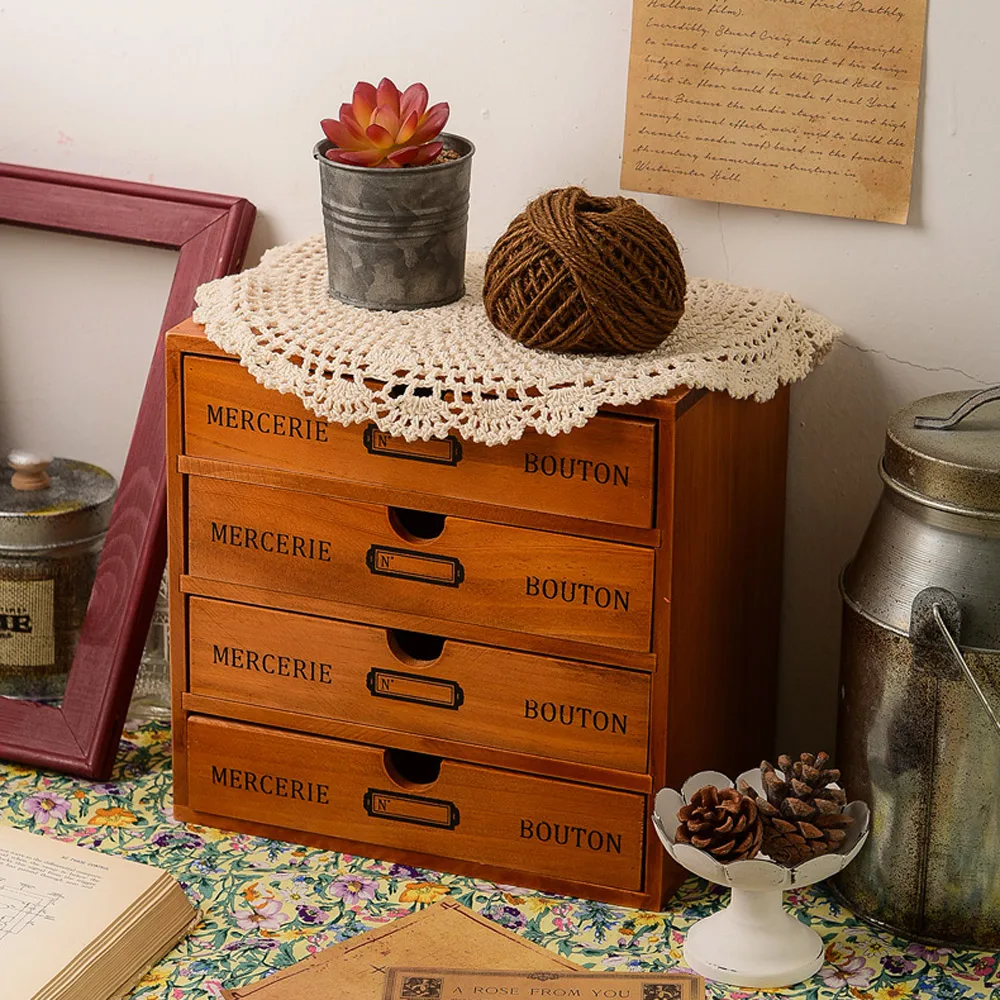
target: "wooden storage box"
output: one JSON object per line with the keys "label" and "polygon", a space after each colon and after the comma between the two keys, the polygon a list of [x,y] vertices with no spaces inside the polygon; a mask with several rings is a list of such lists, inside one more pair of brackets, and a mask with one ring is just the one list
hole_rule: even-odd
{"label": "wooden storage box", "polygon": [[787,389],[765,405],[685,388],[635,407],[603,411],[581,428],[555,437],[528,432],[517,442],[493,449],[457,438],[410,443],[364,425],[345,427],[316,419],[296,397],[265,389],[189,320],[167,337],[172,682],[174,694],[175,814],[183,819],[623,904],[658,909],[683,877],[650,833],[651,800],[656,790],[704,767],[737,773],[772,751],[787,424]]}

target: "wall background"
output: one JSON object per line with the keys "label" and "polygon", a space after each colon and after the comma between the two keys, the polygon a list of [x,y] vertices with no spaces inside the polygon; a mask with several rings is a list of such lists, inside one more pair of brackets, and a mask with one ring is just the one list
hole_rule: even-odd
{"label": "wall background", "polygon": [[[245,196],[260,210],[248,265],[267,247],[321,230],[317,171],[310,154],[321,117],[334,115],[358,78],[427,82],[433,100],[450,100],[452,128],[476,142],[470,244],[488,246],[527,200],[548,188],[576,182],[601,195],[618,192],[631,4],[625,0],[364,0],[253,0],[241,6],[212,0],[130,3],[125,0],[6,0],[0,12],[0,160]],[[790,750],[832,745],[840,608],[836,574],[855,549],[879,491],[876,466],[887,416],[916,395],[1000,381],[1000,343],[995,319],[1000,293],[1000,192],[995,181],[1000,135],[995,126],[995,95],[1000,75],[988,41],[1000,34],[1000,6],[967,0],[930,0],[922,110],[910,225],[902,227],[649,196],[640,199],[670,225],[683,248],[689,272],[786,291],[844,327],[845,339],[822,368],[793,392],[782,662],[781,742]],[[37,431],[57,451],[120,468],[173,264],[170,254],[0,228],[0,448]]]}

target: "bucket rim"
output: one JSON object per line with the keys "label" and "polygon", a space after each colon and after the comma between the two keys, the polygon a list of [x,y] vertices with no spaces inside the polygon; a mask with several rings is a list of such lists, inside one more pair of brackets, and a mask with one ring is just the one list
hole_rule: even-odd
{"label": "bucket rim", "polygon": [[[476,150],[474,143],[467,138],[458,134],[442,132],[438,137],[442,140],[451,140],[459,145],[450,145],[445,141],[445,147],[456,149],[461,155],[456,159],[414,167],[399,168],[397,172],[407,175],[415,175],[444,168],[454,168],[472,158]],[[347,164],[331,160],[325,156],[326,151],[335,147],[329,139],[322,139],[313,146],[313,157],[320,162],[338,170],[367,173],[382,168]],[[466,147],[463,152],[462,146]]]}

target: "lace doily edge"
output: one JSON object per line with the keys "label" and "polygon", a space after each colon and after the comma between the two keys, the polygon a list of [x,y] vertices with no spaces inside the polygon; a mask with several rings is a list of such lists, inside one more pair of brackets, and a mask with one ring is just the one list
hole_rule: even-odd
{"label": "lace doily edge", "polygon": [[[339,394],[318,392],[300,367],[260,342],[252,327],[243,323],[232,329],[233,314],[215,315],[225,307],[218,287],[228,280],[224,278],[213,282],[213,301],[199,301],[192,318],[205,327],[207,338],[222,350],[236,357],[260,385],[284,394],[293,394],[317,417],[346,426],[370,422],[380,430],[408,441],[442,439],[454,432],[467,441],[495,446],[519,440],[527,429],[553,436],[581,427],[604,406],[632,406],[683,386],[710,391],[725,391],[735,399],[770,400],[782,386],[802,380],[824,361],[843,331],[829,320],[788,298],[812,333],[796,335],[801,342],[787,352],[795,359],[779,371],[779,363],[754,369],[753,379],[745,375],[746,366],[737,360],[718,364],[713,378],[701,378],[692,383],[684,378],[653,374],[632,381],[632,392],[613,381],[592,383],[582,399],[577,396],[568,407],[553,405],[558,396],[549,395],[544,413],[531,413],[532,401],[498,398],[483,408],[493,411],[494,420],[480,412],[470,421],[465,410],[456,414],[447,402],[405,395],[393,401],[388,412],[381,412],[388,405],[351,377],[338,383]],[[697,362],[680,357],[674,362],[677,367]]]}

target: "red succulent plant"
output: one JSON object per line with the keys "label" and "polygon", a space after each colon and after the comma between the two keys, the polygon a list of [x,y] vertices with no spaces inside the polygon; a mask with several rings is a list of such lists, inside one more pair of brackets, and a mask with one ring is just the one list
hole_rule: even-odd
{"label": "red succulent plant", "polygon": [[420,166],[429,164],[439,156],[444,144],[436,139],[446,123],[450,112],[449,105],[443,101],[428,108],[429,95],[426,87],[420,83],[414,83],[401,92],[391,80],[383,78],[377,88],[368,82],[359,82],[354,89],[352,103],[341,106],[339,119],[323,119],[321,126],[326,136],[334,146],[324,154],[333,161],[356,166],[387,167]]}

